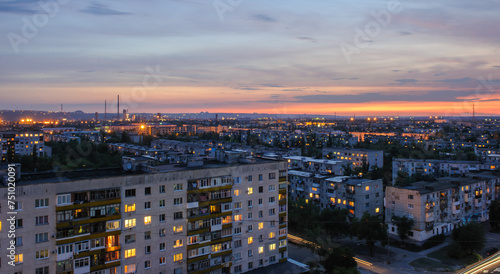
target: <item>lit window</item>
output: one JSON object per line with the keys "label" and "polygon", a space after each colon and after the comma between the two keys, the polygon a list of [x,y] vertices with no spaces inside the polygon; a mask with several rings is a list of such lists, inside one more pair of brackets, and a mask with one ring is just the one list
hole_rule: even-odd
{"label": "lit window", "polygon": [[135,212],[135,204],[126,204],[125,207],[125,212]]}
{"label": "lit window", "polygon": [[271,251],[276,249],[276,245],[274,242],[273,244],[269,244],[269,250]]}
{"label": "lit window", "polygon": [[258,225],[258,229],[260,230],[264,228],[264,226],[263,222],[260,222]]}
{"label": "lit window", "polygon": [[240,190],[236,190],[238,189],[234,190],[234,196],[239,196],[240,194]]}
{"label": "lit window", "polygon": [[275,232],[270,232],[269,235],[269,239],[275,238],[276,235]]}
{"label": "lit window", "polygon": [[264,252],[264,247],[262,246],[260,247],[258,247],[258,253],[261,254]]}
{"label": "lit window", "polygon": [[151,216],[145,216],[144,219],[144,224],[147,225],[151,224]]}
{"label": "lit window", "polygon": [[369,186],[366,186],[365,189],[365,191],[369,191]]}
{"label": "lit window", "polygon": [[174,241],[173,247],[175,248],[182,247],[183,245],[183,240],[181,239]]}
{"label": "lit window", "polygon": [[23,263],[23,254],[16,254],[15,256],[14,263],[17,264],[19,263]]}
{"label": "lit window", "polygon": [[251,194],[253,194],[253,188],[251,187],[249,187],[247,193],[248,191],[249,196]]}
{"label": "lit window", "polygon": [[125,250],[125,258],[135,257],[135,249],[127,249],[129,250]]}
{"label": "lit window", "polygon": [[252,244],[253,242],[253,237],[248,237],[248,244]]}
{"label": "lit window", "polygon": [[377,213],[379,213],[380,209],[378,208],[376,208],[375,211]]}
{"label": "lit window", "polygon": [[176,262],[182,260],[183,256],[183,253],[178,253],[180,254],[175,254],[174,257],[174,261]]}
{"label": "lit window", "polygon": [[183,231],[183,226],[181,225],[179,226],[173,226],[173,232],[175,233],[179,233]]}
{"label": "lit window", "polygon": [[137,226],[136,225],[136,219],[126,219],[125,222],[125,228],[129,228]]}

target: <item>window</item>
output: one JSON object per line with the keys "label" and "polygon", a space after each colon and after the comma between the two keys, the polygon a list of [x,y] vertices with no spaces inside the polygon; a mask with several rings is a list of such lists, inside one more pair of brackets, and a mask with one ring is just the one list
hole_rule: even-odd
{"label": "window", "polygon": [[259,214],[259,218],[262,218],[263,216],[263,211],[261,210],[257,213]]}
{"label": "window", "polygon": [[159,193],[165,193],[166,191],[165,185],[160,185],[159,188]]}
{"label": "window", "polygon": [[270,232],[269,235],[269,239],[272,239],[276,237],[276,233],[274,232]]}
{"label": "window", "polygon": [[49,274],[49,268],[47,265],[46,267],[36,268],[35,273],[36,274]]}
{"label": "window", "polygon": [[414,207],[414,205],[412,204],[408,204],[408,208],[413,209]]}
{"label": "window", "polygon": [[270,227],[272,227],[276,226],[276,221],[275,220],[271,220],[269,224]]}
{"label": "window", "polygon": [[144,262],[144,268],[147,269],[151,268],[151,262],[152,261],[148,260]]}
{"label": "window", "polygon": [[89,262],[90,260],[88,256],[87,258],[77,259],[74,260],[75,268],[80,268],[89,266]]}
{"label": "window", "polygon": [[241,227],[237,227],[235,228],[234,229],[234,234],[236,235],[237,234],[241,234],[242,232],[242,231]]}
{"label": "window", "polygon": [[269,216],[272,216],[276,214],[275,212],[275,208],[271,208],[273,209],[269,209]]}
{"label": "window", "polygon": [[249,249],[248,252],[248,257],[252,257],[253,255],[253,249]]}
{"label": "window", "polygon": [[165,257],[161,257],[159,260],[159,264],[162,265],[166,264],[166,258]]}
{"label": "window", "polygon": [[175,254],[174,257],[174,262],[181,261],[183,258],[183,253],[177,253],[179,254]]}
{"label": "window", "polygon": [[15,240],[15,246],[21,246],[23,245],[22,236],[20,237],[16,237]]}
{"label": "window", "polygon": [[159,228],[159,235],[160,237],[164,237],[166,234],[166,229],[165,228],[161,228],[160,230]]}
{"label": "window", "polygon": [[276,245],[274,242],[273,244],[269,244],[269,251],[272,251],[276,249]]}
{"label": "window", "polygon": [[77,242],[73,245],[75,245],[75,252],[79,252],[89,250],[90,246],[90,245],[89,241],[80,241],[82,242]]}
{"label": "window", "polygon": [[234,260],[240,260],[241,258],[241,252],[238,252],[233,254],[234,258]]}
{"label": "window", "polygon": [[250,212],[247,214],[247,218],[250,219],[254,218],[253,217],[253,213],[251,212]]}
{"label": "window", "polygon": [[241,209],[242,205],[242,203],[241,202],[237,202],[234,204],[234,208],[237,209]]}
{"label": "window", "polygon": [[237,248],[241,247],[242,245],[242,241],[241,240],[238,240],[234,241],[234,247]]}
{"label": "window", "polygon": [[414,198],[413,195],[408,195],[408,199],[413,199]]}
{"label": "window", "polygon": [[174,205],[181,205],[182,203],[182,198],[174,198]]}
{"label": "window", "polygon": [[144,239],[147,240],[151,239],[151,231],[145,231],[144,234]]}
{"label": "window", "polygon": [[174,212],[174,220],[178,219],[182,219],[183,217],[181,216],[183,216],[182,212]]}
{"label": "window", "polygon": [[113,230],[120,229],[120,221],[118,220],[114,221],[108,221],[106,224],[106,230]]}
{"label": "window", "polygon": [[247,203],[248,207],[253,207],[253,201],[252,200],[248,200]]}
{"label": "window", "polygon": [[249,195],[253,194],[253,188],[251,187],[250,186],[247,190],[247,192]]}
{"label": "window", "polygon": [[164,214],[160,214],[159,217],[159,222],[165,222],[166,218],[166,215]]}
{"label": "window", "polygon": [[252,182],[253,178],[252,179],[252,175],[249,175],[248,177],[248,181],[251,182]]}
{"label": "window", "polygon": [[369,199],[369,194],[367,194],[366,196],[365,194],[365,199]]}
{"label": "window", "polygon": [[181,225],[179,226],[173,226],[173,232],[176,233],[181,233],[183,230],[183,226]]}
{"label": "window", "polygon": [[173,249],[174,248],[182,247],[183,245],[183,240],[181,239],[177,239],[179,240],[174,241],[173,245]]}
{"label": "window", "polygon": [[134,189],[128,189],[126,190],[125,191],[125,197],[135,197],[136,195],[136,190]]}
{"label": "window", "polygon": [[238,266],[234,266],[234,273],[238,273],[242,272],[242,266],[240,265],[236,265]]}
{"label": "window", "polygon": [[248,269],[253,269],[253,262],[249,262],[248,265]]}
{"label": "window", "polygon": [[47,198],[43,199],[36,199],[35,202],[35,208],[39,208],[48,207],[49,205],[49,199]]}
{"label": "window", "polygon": [[183,187],[183,185],[181,184],[174,184],[174,191],[182,191]]}
{"label": "window", "polygon": [[259,186],[259,193],[263,193],[263,186]]}
{"label": "window", "polygon": [[16,219],[16,220],[15,224],[16,228],[22,228],[23,226],[23,219]]}
{"label": "window", "polygon": [[279,241],[279,246],[280,248],[286,246],[287,244],[287,240],[285,239]]}
{"label": "window", "polygon": [[253,225],[248,225],[247,228],[247,232],[249,232],[253,231]]}
{"label": "window", "polygon": [[270,256],[269,258],[269,262],[272,263],[276,261],[276,256]]}
{"label": "window", "polygon": [[160,208],[165,207],[165,204],[166,206],[165,200],[160,200],[159,202],[159,206]]}
{"label": "window", "polygon": [[15,202],[14,203],[14,210],[17,211],[22,210],[22,202],[18,201],[17,201]]}
{"label": "window", "polygon": [[144,209],[147,209],[145,210],[150,209],[151,209],[151,202],[149,201],[147,202],[145,202]]}
{"label": "window", "polygon": [[127,249],[129,250],[125,250],[125,258],[135,257],[136,251],[135,253],[135,249]]}
{"label": "window", "polygon": [[136,236],[135,234],[131,234],[129,235],[125,235],[125,243],[132,243],[136,241]]}
{"label": "window", "polygon": [[151,224],[151,216],[145,216],[144,219],[144,224],[147,225]]}
{"label": "window", "polygon": [[145,195],[151,195],[151,187],[146,187],[145,190]]}
{"label": "window", "polygon": [[131,264],[129,265],[125,265],[124,269],[125,273],[126,274],[136,273],[136,266],[135,264]]}
{"label": "window", "polygon": [[124,227],[127,228],[131,228],[136,226],[136,219],[127,219],[126,218]]}
{"label": "window", "polygon": [[375,213],[379,213],[380,211],[379,207],[378,209],[377,207],[375,210]]}
{"label": "window", "polygon": [[40,233],[35,235],[35,242],[38,243],[47,242],[48,240],[48,233]]}
{"label": "window", "polygon": [[126,204],[125,207],[125,212],[135,212],[135,203],[133,204]]}
{"label": "window", "polygon": [[261,254],[264,252],[264,248],[265,247],[261,246],[259,247],[258,248],[258,253]]}
{"label": "window", "polygon": [[275,179],[276,177],[276,173],[269,173],[269,179]]}
{"label": "window", "polygon": [[270,204],[275,203],[276,199],[276,197],[272,196],[273,197],[269,197],[269,202]]}
{"label": "window", "polygon": [[276,185],[269,185],[269,189],[270,193],[271,191],[275,191],[276,189]]}
{"label": "window", "polygon": [[248,244],[252,244],[253,242],[253,237],[248,237]]}
{"label": "window", "polygon": [[65,194],[61,195],[57,195],[57,205],[62,205],[71,204],[71,194]]}
{"label": "window", "polygon": [[258,203],[260,205],[264,204],[263,203],[263,199],[261,198],[259,198]]}
{"label": "window", "polygon": [[159,250],[162,251],[166,250],[166,244],[164,243],[160,243],[159,246]]}
{"label": "window", "polygon": [[263,181],[263,174],[259,174],[259,181]]}
{"label": "window", "polygon": [[48,215],[44,216],[37,216],[36,219],[36,225],[47,225],[48,223]]}
{"label": "window", "polygon": [[259,223],[258,224],[258,229],[260,230],[264,228],[264,224],[265,223],[261,222]]}
{"label": "window", "polygon": [[236,189],[234,191],[234,196],[239,196],[240,194],[240,190]]}

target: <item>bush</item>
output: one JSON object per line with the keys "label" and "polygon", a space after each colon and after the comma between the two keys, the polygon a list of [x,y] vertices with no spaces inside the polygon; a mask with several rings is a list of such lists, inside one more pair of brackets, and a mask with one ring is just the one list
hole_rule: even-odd
{"label": "bush", "polygon": [[426,241],[425,242],[422,246],[424,249],[428,249],[443,243],[445,239],[446,236],[443,234],[439,234],[430,238]]}
{"label": "bush", "polygon": [[460,259],[465,257],[467,256],[467,252],[463,249],[462,248],[459,243],[453,242],[453,243],[449,245],[448,252],[448,256],[454,258]]}
{"label": "bush", "polygon": [[483,258],[480,254],[474,253],[468,257],[466,261],[466,263],[470,265],[471,264],[475,263],[483,259]]}

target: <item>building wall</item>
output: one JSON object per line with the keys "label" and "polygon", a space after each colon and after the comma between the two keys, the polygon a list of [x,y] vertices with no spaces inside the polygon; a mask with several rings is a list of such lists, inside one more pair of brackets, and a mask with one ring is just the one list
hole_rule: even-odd
{"label": "building wall", "polygon": [[[205,273],[209,271],[220,274],[224,268],[231,273],[238,272],[240,265],[242,273],[249,270],[249,263],[253,263],[253,268],[260,267],[259,260],[265,266],[285,260],[287,256],[286,243],[286,162],[272,162],[268,163],[230,166],[216,168],[191,170],[71,181],[67,182],[20,185],[16,186],[16,200],[22,203],[22,210],[17,211],[16,217],[23,220],[23,228],[16,228],[16,236],[23,238],[23,245],[16,247],[16,254],[23,254],[24,262],[12,267],[6,263],[6,248],[2,248],[1,253],[3,260],[0,270],[3,273],[35,273],[35,269],[41,267],[49,267],[49,273],[56,273],[56,262],[68,261],[73,268],[76,259],[89,257],[90,261],[103,252],[113,253],[118,250],[119,258],[102,264],[75,269],[74,273],[104,270],[108,273],[125,273],[125,267],[135,266],[137,273],[184,273]],[[231,221],[222,226],[212,225],[208,228],[208,232],[215,232],[223,228],[230,228],[230,233],[225,237],[203,243],[188,244],[188,237],[201,234],[202,230],[188,230],[188,223],[204,219],[215,219],[228,215]],[[88,217],[57,222],[57,212],[73,211],[85,211],[86,209],[119,204],[119,211],[107,211],[104,216],[90,218]],[[111,238],[118,234],[120,244],[102,249],[90,250],[74,254],[76,242],[87,241],[98,237]],[[119,229],[106,229],[97,233],[85,233],[70,237],[61,236],[64,228],[91,225],[119,221]],[[7,218],[9,210],[7,203],[7,188],[0,188],[3,208],[0,214],[1,228],[1,247],[9,247]],[[80,193],[113,188],[119,189],[119,197],[106,198],[76,202],[75,193]],[[233,195],[228,199],[216,199],[197,203],[188,203],[189,195],[195,193],[208,193],[226,189]],[[188,217],[188,210],[205,205],[216,206],[229,202],[231,209],[225,212],[210,213],[204,216]],[[231,179],[227,185],[197,189],[188,188],[188,182],[204,179],[215,179],[224,177]],[[219,260],[216,265],[197,271],[188,272],[188,265],[204,259],[210,259],[212,263],[220,257],[230,258],[223,263]],[[210,254],[188,258],[188,250],[209,246]],[[230,242],[231,249],[212,253],[212,246],[222,242]],[[64,205],[57,205],[58,195],[73,194],[71,203]],[[57,254],[58,246],[71,245],[73,251],[71,255]],[[48,241],[41,243],[34,243],[36,233],[48,233]],[[35,208],[36,199],[48,199],[48,206],[41,208]],[[36,251],[48,250],[48,258],[35,260]],[[48,224],[35,225],[37,216],[48,216]],[[135,226],[126,228],[125,223],[135,219]],[[126,243],[125,239],[135,234],[135,242]],[[126,205],[135,207],[135,211],[126,212]],[[241,209],[235,209],[235,203],[242,203]],[[242,221],[234,221],[237,215],[242,215]],[[125,258],[125,252],[136,255]],[[253,237],[253,243],[248,244],[248,237]],[[248,208],[248,200],[252,200],[253,206]],[[253,225],[252,231],[247,232],[248,225]],[[150,268],[145,268],[146,261],[150,261]],[[247,193],[249,187],[253,187],[253,193]],[[253,250],[253,256],[248,256],[248,250]],[[164,242],[166,250],[159,250]],[[258,252],[259,247],[263,247],[263,254]],[[241,253],[241,258],[235,258],[236,253]],[[182,260],[174,261],[175,254]],[[150,253],[146,252],[146,246],[150,246]],[[128,195],[135,189],[135,196]],[[159,231],[165,228],[165,236]],[[248,181],[248,176],[252,176],[253,181]],[[159,264],[163,257],[166,263]],[[173,247],[176,240],[179,247]],[[164,199],[164,207],[159,206]],[[268,199],[275,196],[273,202]],[[280,248],[280,239],[284,245]],[[261,173],[263,180],[258,180]],[[263,193],[258,193],[261,186]],[[258,205],[261,198],[263,205]],[[261,210],[263,217],[258,217]],[[261,234],[263,241],[258,241]],[[253,215],[250,220],[248,213]],[[274,248],[268,248],[275,243]]]}

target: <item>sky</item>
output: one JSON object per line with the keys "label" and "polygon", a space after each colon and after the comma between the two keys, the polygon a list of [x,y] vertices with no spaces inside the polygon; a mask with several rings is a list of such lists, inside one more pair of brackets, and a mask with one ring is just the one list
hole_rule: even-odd
{"label": "sky", "polygon": [[20,109],[58,111],[63,103],[65,111],[104,112],[104,101],[108,101],[108,109],[116,109],[116,97],[120,95],[120,106],[132,112],[193,113],[204,111],[249,113],[351,115],[471,115],[473,106],[477,115],[500,115],[500,0],[475,1],[453,0],[432,1],[364,0],[353,1],[339,0],[148,0],[142,1],[0,0],[0,109]]}

